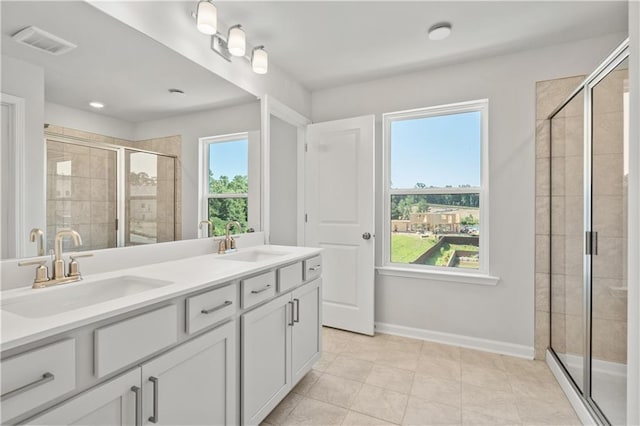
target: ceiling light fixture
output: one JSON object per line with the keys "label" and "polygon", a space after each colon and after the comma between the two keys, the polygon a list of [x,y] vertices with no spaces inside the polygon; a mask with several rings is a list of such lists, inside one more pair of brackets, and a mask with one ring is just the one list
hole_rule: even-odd
{"label": "ceiling light fixture", "polygon": [[452,28],[450,23],[445,22],[441,22],[434,25],[428,30],[428,35],[430,40],[437,41],[442,40],[447,38],[451,33]]}
{"label": "ceiling light fixture", "polygon": [[[233,57],[240,57],[246,59],[251,65],[254,72],[260,74],[266,74],[268,70],[268,55],[263,46],[258,46],[252,49],[247,44],[245,31],[240,24],[230,26],[225,37],[222,33],[218,32],[217,17],[217,7],[209,0],[200,0],[197,5],[197,11],[191,14],[196,20],[197,29],[204,33],[211,35],[211,49],[230,63]],[[247,56],[247,50],[251,50],[251,57]]]}
{"label": "ceiling light fixture", "polygon": [[256,46],[252,51],[251,61],[252,69],[255,73],[260,74],[266,74],[268,71],[268,55],[266,51],[263,46]]}
{"label": "ceiling light fixture", "polygon": [[197,6],[196,19],[196,25],[199,31],[203,33],[208,35],[212,35],[216,34],[217,30],[217,9],[215,5],[208,0],[200,0]]}
{"label": "ceiling light fixture", "polygon": [[90,106],[97,109],[101,109],[104,108],[105,105],[103,103],[95,101],[93,101],[89,103]]}

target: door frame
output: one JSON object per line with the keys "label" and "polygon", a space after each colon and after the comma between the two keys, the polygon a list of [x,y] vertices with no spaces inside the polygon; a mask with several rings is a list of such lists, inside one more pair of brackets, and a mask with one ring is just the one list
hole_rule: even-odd
{"label": "door frame", "polygon": [[305,160],[304,155],[306,143],[306,125],[313,123],[310,119],[297,112],[272,96],[266,94],[261,100],[261,162],[262,166],[261,179],[262,209],[261,220],[261,228],[264,233],[265,243],[269,245],[270,239],[270,145],[270,119],[272,115],[297,128],[297,219],[296,223],[297,235],[297,245],[304,245],[304,216]]}

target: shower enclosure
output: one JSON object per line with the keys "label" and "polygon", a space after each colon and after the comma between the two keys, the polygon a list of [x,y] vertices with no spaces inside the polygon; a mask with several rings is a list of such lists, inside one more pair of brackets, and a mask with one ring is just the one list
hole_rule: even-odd
{"label": "shower enclosure", "polygon": [[175,240],[176,230],[176,157],[169,155],[116,145],[78,140],[68,137],[48,135],[46,139],[47,149],[47,249],[53,248],[53,239],[56,232],[64,228],[73,228],[82,235],[83,246],[72,250],[89,250],[163,242]]}
{"label": "shower enclosure", "polygon": [[604,424],[626,424],[627,290],[627,213],[628,137],[628,42],[625,42],[562,104],[549,116],[551,132],[551,276],[550,283],[551,305],[551,352],[593,416]]}

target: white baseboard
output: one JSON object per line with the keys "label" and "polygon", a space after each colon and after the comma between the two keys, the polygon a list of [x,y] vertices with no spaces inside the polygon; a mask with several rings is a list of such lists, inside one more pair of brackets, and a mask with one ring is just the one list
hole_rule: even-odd
{"label": "white baseboard", "polygon": [[585,425],[596,425],[598,424],[593,417],[580,396],[575,390],[570,382],[563,373],[562,368],[557,362],[549,350],[547,350],[546,357],[546,362],[550,369],[580,420]]}
{"label": "white baseboard", "polygon": [[466,336],[403,326],[385,323],[375,322],[375,329],[377,332],[446,344],[512,356],[521,358],[530,359],[534,359],[534,348],[528,346]]}

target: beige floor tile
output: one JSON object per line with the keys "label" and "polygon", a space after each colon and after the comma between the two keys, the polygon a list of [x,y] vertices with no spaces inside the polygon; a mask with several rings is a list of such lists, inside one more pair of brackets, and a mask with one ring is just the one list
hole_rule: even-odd
{"label": "beige floor tile", "polygon": [[382,365],[374,365],[371,372],[367,378],[366,383],[372,385],[388,389],[407,394],[410,392],[415,372]]}
{"label": "beige floor tile", "polygon": [[489,389],[493,389],[503,391],[511,391],[509,377],[505,371],[491,368],[480,367],[473,365],[463,363],[461,366],[461,380],[463,382]]}
{"label": "beige floor tile", "polygon": [[376,359],[376,363],[384,365],[403,369],[408,370],[415,371],[418,363],[418,354],[404,352],[398,351],[384,351],[379,353]]}
{"label": "beige floor tile", "polygon": [[328,327],[325,326],[322,328],[323,338],[337,338],[345,340],[350,340],[355,334],[351,332],[344,330]]}
{"label": "beige floor tile", "polygon": [[320,371],[322,372],[326,370],[327,368],[333,361],[337,356],[337,354],[329,352],[323,351],[320,358],[313,367],[314,370]]}
{"label": "beige floor tile", "polygon": [[395,423],[390,423],[380,419],[374,417],[368,416],[358,412],[353,411],[349,411],[349,412],[341,425],[346,426],[391,426]]}
{"label": "beige floor tile", "polygon": [[424,355],[434,357],[447,359],[456,361],[460,360],[460,347],[434,342],[424,341],[420,352]]}
{"label": "beige floor tile", "polygon": [[492,368],[501,370],[505,370],[505,366],[503,360],[503,356],[498,354],[465,348],[461,348],[461,360],[462,364],[472,365],[487,368]]}
{"label": "beige floor tile", "polygon": [[420,354],[422,346],[422,341],[413,339],[401,338],[394,336],[396,338],[391,338],[387,340],[385,347],[386,350],[405,352],[415,354]]}
{"label": "beige floor tile", "polygon": [[365,384],[360,391],[356,399],[352,405],[351,409],[358,412],[394,423],[400,424],[407,404],[408,395],[375,386]]}
{"label": "beige floor tile", "polygon": [[409,400],[404,418],[402,422],[403,425],[460,425],[462,421],[460,409],[440,403],[430,402],[412,396]]}
{"label": "beige floor tile", "polygon": [[457,407],[461,407],[461,382],[444,379],[435,377],[416,374],[411,391],[411,395],[428,401],[441,403]]}
{"label": "beige floor tile", "polygon": [[465,426],[514,426],[521,424],[508,419],[504,419],[475,412],[466,410],[462,410],[462,424]]}
{"label": "beige floor tile", "polygon": [[517,398],[534,398],[552,403],[558,400],[565,400],[566,398],[559,385],[555,381],[543,382],[533,378],[521,379],[510,376],[510,382],[512,391]]}
{"label": "beige floor tile", "polygon": [[328,426],[341,425],[349,410],[334,405],[308,398],[304,398],[292,411],[282,425],[289,426],[315,425],[322,426]]}
{"label": "beige floor tile", "polygon": [[555,403],[531,398],[517,398],[516,402],[519,414],[523,424],[556,425],[582,425],[569,403],[566,399],[557,399]]}
{"label": "beige floor tile", "polygon": [[362,386],[363,385],[359,382],[334,376],[327,374],[323,374],[313,386],[307,392],[306,396],[343,407],[348,408],[352,405]]}
{"label": "beige floor tile", "polygon": [[318,380],[323,373],[312,370],[304,376],[296,385],[293,389],[293,392],[303,395],[306,395],[310,389]]}
{"label": "beige floor tile", "polygon": [[275,426],[282,425],[287,417],[293,410],[304,398],[303,396],[292,392],[287,395],[273,411],[269,414],[265,420],[265,422],[271,425]]}
{"label": "beige floor tile", "polygon": [[503,363],[508,374],[518,377],[531,377],[543,381],[555,381],[553,375],[544,361],[536,360],[530,360],[507,356],[503,356]]}
{"label": "beige floor tile", "polygon": [[322,347],[323,351],[337,354],[341,353],[345,350],[350,340],[339,335],[331,334],[327,334],[323,336]]}
{"label": "beige floor tile", "polygon": [[363,343],[378,342],[382,343],[386,342],[390,335],[385,334],[377,333],[373,336],[366,335],[362,334],[354,333],[354,334],[351,340],[355,342],[365,342]]}
{"label": "beige floor tile", "polygon": [[343,355],[339,355],[330,365],[326,370],[326,373],[336,376],[345,378],[361,382],[365,382],[370,373],[373,366],[373,362],[347,357]]}
{"label": "beige floor tile", "polygon": [[504,392],[472,385],[466,383],[462,383],[462,408],[466,410],[473,411],[487,415],[519,422],[520,418],[516,404],[514,395],[510,392]]}
{"label": "beige floor tile", "polygon": [[355,339],[348,342],[346,346],[341,354],[349,357],[369,361],[375,361],[379,354],[384,352],[385,341],[381,340],[371,340],[369,342]]}
{"label": "beige floor tile", "polygon": [[416,372],[420,374],[452,380],[460,380],[461,376],[461,371],[460,362],[453,360],[422,355],[421,355],[417,363]]}

